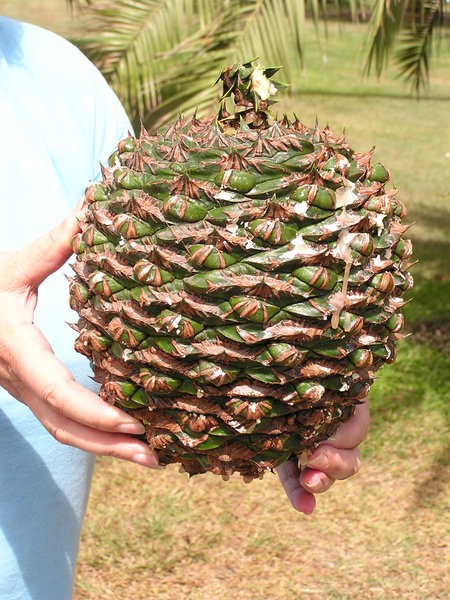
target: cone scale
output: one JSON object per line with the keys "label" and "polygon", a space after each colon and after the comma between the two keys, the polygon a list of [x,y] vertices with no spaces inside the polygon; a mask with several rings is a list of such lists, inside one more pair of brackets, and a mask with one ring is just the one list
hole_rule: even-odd
{"label": "cone scale", "polygon": [[[247,482],[291,458],[301,457],[333,434],[339,425],[352,416],[355,406],[365,398],[377,369],[395,359],[395,342],[401,338],[403,295],[413,284],[407,265],[412,250],[410,241],[402,239],[405,209],[388,183],[390,175],[384,164],[371,164],[371,153],[359,155],[329,129],[308,128],[297,120],[272,121],[269,107],[280,84],[269,80],[276,70],[245,64],[227,68],[222,72],[223,98],[219,114],[214,118],[179,120],[162,132],[123,139],[103,171],[103,181],[87,188],[88,209],[81,233],[74,238],[75,275],[70,284],[70,304],[79,313],[77,350],[90,358],[103,399],[128,411],[145,424],[148,444],[157,451],[161,465],[178,462],[189,475],[211,471],[226,478],[238,471]],[[234,114],[227,111],[226,101],[234,96]]]}

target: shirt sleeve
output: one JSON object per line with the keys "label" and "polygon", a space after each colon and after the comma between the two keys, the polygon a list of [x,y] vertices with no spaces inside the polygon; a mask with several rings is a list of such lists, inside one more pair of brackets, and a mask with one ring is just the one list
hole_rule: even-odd
{"label": "shirt sleeve", "polygon": [[119,141],[133,133],[133,129],[124,109],[115,94],[105,81],[100,73],[97,71],[93,73],[94,85],[96,89],[95,96],[96,100],[94,110],[95,135],[92,146],[93,152],[93,158],[92,162],[93,166],[92,180],[97,180],[101,178],[101,174],[100,165],[106,165],[109,157],[116,148]]}
{"label": "shirt sleeve", "polygon": [[0,136],[4,143],[0,145],[0,162],[3,174],[0,178],[0,216],[10,223],[21,223],[20,228],[10,227],[2,236],[0,247],[14,249],[41,235],[65,216],[83,194],[90,182],[99,178],[101,164],[106,165],[110,155],[132,128],[124,109],[119,100],[97,68],[71,43],[57,35],[36,26],[0,17]]}

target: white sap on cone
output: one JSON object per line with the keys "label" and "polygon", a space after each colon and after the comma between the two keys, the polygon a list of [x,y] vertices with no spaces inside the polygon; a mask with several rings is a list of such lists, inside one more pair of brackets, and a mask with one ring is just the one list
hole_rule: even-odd
{"label": "white sap on cone", "polygon": [[[338,255],[345,260],[345,266],[342,290],[333,296],[329,301],[334,309],[332,315],[331,324],[333,328],[337,328],[339,323],[339,317],[345,305],[347,295],[348,283],[352,263],[352,259],[350,251],[350,246],[356,234],[349,232],[349,227],[355,224],[359,219],[347,213],[347,206],[354,204],[358,197],[354,190],[356,184],[344,179],[344,185],[336,190],[336,208],[342,207],[342,212],[336,216],[337,221],[343,226],[338,238],[336,250]],[[350,330],[350,315],[347,313],[344,320],[344,331]]]}
{"label": "white sap on cone", "polygon": [[295,238],[291,241],[292,249],[287,251],[282,254],[283,259],[293,259],[298,258],[302,256],[306,256],[311,254],[311,247],[305,243],[301,234],[297,234]]}
{"label": "white sap on cone", "polygon": [[338,188],[335,193],[336,195],[336,208],[344,207],[354,204],[358,199],[358,195],[354,192],[355,184],[348,180],[344,179],[344,185]]}
{"label": "white sap on cone", "polygon": [[[334,295],[330,301],[334,309],[332,315],[331,324],[333,328],[337,328],[341,312],[344,307],[347,294],[348,281],[352,262],[350,260],[345,263],[344,279],[343,282],[342,291]],[[349,327],[348,319],[346,314],[345,327],[346,332]]]}

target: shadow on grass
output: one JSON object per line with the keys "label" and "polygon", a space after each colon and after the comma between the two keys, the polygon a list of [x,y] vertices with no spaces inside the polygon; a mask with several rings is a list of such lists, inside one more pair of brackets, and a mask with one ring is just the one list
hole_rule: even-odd
{"label": "shadow on grass", "polygon": [[406,297],[410,301],[404,308],[406,331],[413,335],[398,344],[398,356],[394,365],[380,369],[370,394],[372,418],[368,448],[369,454],[380,446],[387,447],[407,461],[418,459],[422,453],[433,452],[427,460],[428,467],[414,482],[414,490],[411,502],[413,507],[425,508],[439,505],[446,490],[444,467],[448,452],[445,427],[448,417],[450,382],[450,354],[449,350],[450,330],[450,240],[446,241],[443,234],[450,230],[450,213],[441,207],[431,210],[423,207],[411,211],[411,216],[418,224],[416,238],[414,227],[411,231],[414,247],[413,259],[420,261],[410,270],[416,283]]}
{"label": "shadow on grass", "polygon": [[415,343],[425,344],[450,357],[450,316],[444,316],[444,317],[427,321],[418,321],[410,328]]}
{"label": "shadow on grass", "polygon": [[432,209],[421,208],[410,212],[411,216],[422,230],[429,232],[426,239],[421,239],[420,230],[414,235],[414,227],[411,231],[414,249],[412,259],[419,262],[410,269],[415,281],[413,289],[407,294],[406,298],[411,301],[404,309],[406,324],[410,326],[420,322],[436,321],[450,315],[450,240],[432,238],[434,232],[450,232],[450,212],[440,209]]}
{"label": "shadow on grass", "polygon": [[434,456],[432,466],[427,470],[425,478],[417,481],[415,486],[411,503],[411,508],[428,508],[431,506],[436,506],[446,495],[450,486],[450,473],[448,469],[450,450],[450,446],[448,443],[443,445],[439,453]]}
{"label": "shadow on grass", "polygon": [[448,228],[450,224],[450,213],[449,209],[445,210],[439,206],[439,202],[445,203],[445,199],[437,197],[436,202],[437,206],[430,203],[430,205],[426,207],[422,205],[420,206],[408,206],[408,212],[406,221],[414,220],[417,224],[426,226],[428,228],[433,228],[442,229],[448,232]]}
{"label": "shadow on grass", "polygon": [[445,417],[448,413],[448,405],[450,385],[450,357],[426,345],[414,343],[410,338],[400,343],[397,360],[393,366],[389,366],[381,370],[371,390],[371,407],[372,416],[371,431],[375,434],[388,422],[400,422],[403,418],[414,417],[421,411],[425,414],[438,413]]}
{"label": "shadow on grass", "polygon": [[420,269],[417,265],[417,268],[411,270],[414,280],[414,288],[404,296],[409,302],[403,309],[405,319],[407,332],[412,332],[418,323],[429,323],[444,320],[450,315],[450,278],[440,271],[440,266],[434,274],[428,275],[424,268]]}
{"label": "shadow on grass", "polygon": [[[382,370],[371,391],[371,421],[369,443],[366,449],[367,455],[371,454],[373,449],[388,446],[390,451],[407,460],[414,460],[428,451],[433,452],[431,465],[415,483],[414,493],[411,503],[412,507],[425,508],[438,505],[447,489],[444,468],[448,455],[446,424],[449,418],[450,362],[449,356],[426,345],[414,343],[410,338],[400,344],[398,357],[395,364]],[[387,424],[394,424],[393,428],[387,428]],[[391,430],[386,438],[386,429]]]}

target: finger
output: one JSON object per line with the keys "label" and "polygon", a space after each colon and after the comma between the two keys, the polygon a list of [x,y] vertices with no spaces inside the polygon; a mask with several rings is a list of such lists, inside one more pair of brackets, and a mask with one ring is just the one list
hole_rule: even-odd
{"label": "finger", "polygon": [[305,467],[323,472],[332,479],[343,480],[354,475],[359,471],[360,465],[359,448],[347,449],[338,449],[326,444],[321,444],[308,459]]}
{"label": "finger", "polygon": [[105,402],[97,395],[76,383],[71,373],[54,355],[49,344],[37,327],[33,325],[25,325],[18,329],[14,339],[14,344],[19,350],[14,353],[12,368],[16,381],[20,383],[20,387],[24,401],[28,404],[31,399],[36,398],[45,405],[49,405],[54,411],[74,421],[97,430],[135,434],[142,434],[145,430],[141,423],[123,411]]}
{"label": "finger", "polygon": [[336,448],[349,449],[356,447],[365,439],[369,425],[370,420],[369,403],[367,397],[364,402],[356,406],[354,414],[350,420],[340,425],[334,436],[328,439],[325,443]]}
{"label": "finger", "polygon": [[333,479],[323,472],[308,468],[304,468],[301,473],[300,478],[300,482],[304,489],[309,492],[314,494],[327,492],[336,480]]}
{"label": "finger", "polygon": [[158,468],[158,460],[157,455],[146,443],[122,434],[99,431],[76,422],[54,411],[51,407],[43,405],[38,402],[31,402],[30,407],[32,411],[53,437],[62,444],[73,446],[94,454],[111,456],[152,468]]}
{"label": "finger", "polygon": [[295,461],[290,460],[283,463],[279,466],[276,469],[278,475],[285,492],[294,509],[307,515],[311,514],[313,511],[316,503],[313,495],[304,489],[300,483],[300,472]]}
{"label": "finger", "polygon": [[81,211],[83,210],[83,200],[80,200],[71,214],[65,219],[47,233],[20,250],[15,255],[14,267],[20,283],[24,286],[36,287],[52,273],[59,269],[67,260],[72,253],[71,243],[73,238],[80,230],[78,219]]}

